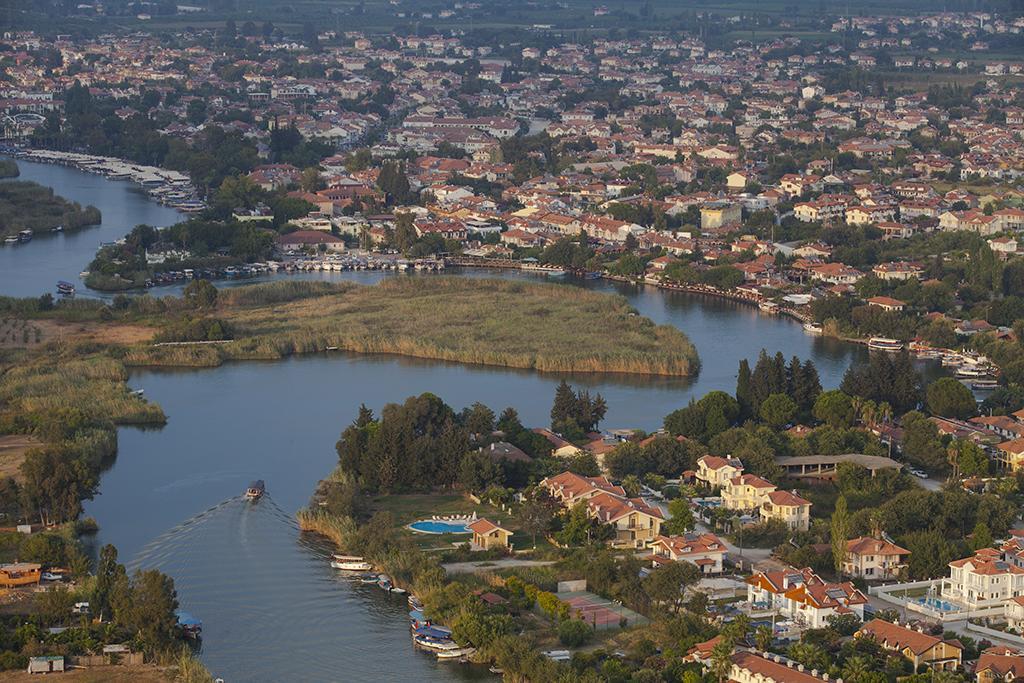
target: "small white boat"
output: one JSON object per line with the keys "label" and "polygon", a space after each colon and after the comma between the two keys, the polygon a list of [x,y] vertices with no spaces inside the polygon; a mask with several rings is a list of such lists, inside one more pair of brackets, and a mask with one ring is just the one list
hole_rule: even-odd
{"label": "small white boat", "polygon": [[823,330],[821,323],[811,322],[807,322],[809,323],[804,323],[803,327],[804,331],[814,335],[818,335],[822,334]]}
{"label": "small white boat", "polygon": [[871,337],[869,340],[867,345],[869,349],[890,352],[897,352],[903,350],[904,344],[898,340],[879,337]]}
{"label": "small white boat", "polygon": [[358,571],[365,572],[373,569],[373,565],[365,561],[363,557],[359,556],[354,556],[334,555],[330,564],[333,568],[346,571]]}
{"label": "small white boat", "polygon": [[769,313],[775,313],[780,309],[777,303],[769,301],[763,301],[758,304],[759,309],[764,312]]}
{"label": "small white boat", "polygon": [[62,575],[50,572],[42,572],[40,576],[41,580],[46,581],[62,581],[63,577]]}
{"label": "small white boat", "polygon": [[468,648],[455,647],[457,648],[441,650],[436,653],[437,658],[441,661],[453,661],[465,659],[475,653],[475,648],[467,647]]}

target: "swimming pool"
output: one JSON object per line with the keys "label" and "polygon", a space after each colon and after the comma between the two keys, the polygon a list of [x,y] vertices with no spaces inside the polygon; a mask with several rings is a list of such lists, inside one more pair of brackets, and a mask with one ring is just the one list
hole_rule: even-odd
{"label": "swimming pool", "polygon": [[957,611],[961,608],[951,603],[937,598],[931,598],[921,597],[916,600],[916,602],[924,606],[940,611],[947,612]]}
{"label": "swimming pool", "polygon": [[408,528],[418,533],[431,534],[463,534],[470,533],[466,523],[453,521],[429,520],[421,520],[408,525]]}

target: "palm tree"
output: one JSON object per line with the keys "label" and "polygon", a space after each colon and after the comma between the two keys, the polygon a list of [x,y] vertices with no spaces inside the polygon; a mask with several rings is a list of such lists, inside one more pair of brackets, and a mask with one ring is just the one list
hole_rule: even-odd
{"label": "palm tree", "polygon": [[879,403],[876,411],[877,417],[881,422],[886,423],[890,422],[893,416],[893,410],[891,406],[888,402],[882,401],[884,402]]}
{"label": "palm tree", "polygon": [[860,683],[867,678],[868,674],[871,673],[871,660],[861,654],[848,658],[842,669],[843,678],[846,683]]}
{"label": "palm tree", "polygon": [[758,649],[766,652],[770,647],[773,641],[773,631],[770,626],[762,624],[755,630],[755,642]]}

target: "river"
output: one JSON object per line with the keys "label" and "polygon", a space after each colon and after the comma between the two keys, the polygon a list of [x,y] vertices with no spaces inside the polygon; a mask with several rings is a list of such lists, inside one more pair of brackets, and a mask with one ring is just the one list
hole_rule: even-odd
{"label": "river", "polygon": [[[269,362],[233,363],[207,370],[133,372],[129,383],[162,406],[170,420],[162,430],[120,429],[118,460],[102,477],[101,494],[85,508],[101,525],[94,544],[114,543],[130,566],[158,567],[174,577],[182,606],[204,621],[202,659],[214,674],[230,681],[315,681],[452,680],[487,677],[486,672],[438,661],[411,648],[403,601],[341,578],[328,565],[329,548],[299,535],[292,517],[336,462],[335,441],[363,402],[378,413],[383,405],[429,390],[457,409],[479,400],[497,411],[512,405],[528,425],[545,425],[558,375],[401,358],[334,353]],[[624,294],[643,315],[686,331],[700,353],[702,368],[696,379],[588,375],[570,376],[572,384],[602,393],[609,405],[604,427],[658,428],[664,415],[715,388],[733,392],[739,359],[755,359],[761,348],[815,360],[824,387],[835,387],[852,360],[866,357],[864,348],[808,335],[793,320],[765,315],[746,304],[599,281],[569,284]],[[169,225],[178,215],[152,203],[130,186],[66,168],[19,162],[23,177],[54,187],[60,195],[100,207],[104,225],[73,236],[40,239],[0,252],[0,294],[37,295],[84,269],[99,242],[118,238],[138,223]],[[266,479],[269,496],[251,505],[238,496],[253,478]],[[386,276],[378,272],[311,274],[322,279],[354,279],[368,284]],[[496,276],[491,272],[466,271],[466,277]],[[504,277],[537,277],[505,272]]]}

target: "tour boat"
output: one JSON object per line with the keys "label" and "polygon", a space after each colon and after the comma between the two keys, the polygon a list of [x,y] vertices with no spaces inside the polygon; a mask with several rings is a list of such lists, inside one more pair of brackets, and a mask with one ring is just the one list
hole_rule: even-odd
{"label": "tour boat", "polygon": [[265,485],[263,480],[256,480],[251,482],[247,489],[245,494],[248,499],[253,500],[259,499],[265,492]]}
{"label": "tour boat", "polygon": [[373,569],[372,565],[365,561],[363,557],[359,556],[334,555],[330,566],[336,569],[348,571],[360,571],[365,572]]}
{"label": "tour boat", "polygon": [[23,229],[18,234],[18,240],[22,242],[27,242],[31,240],[33,236],[33,230],[29,229]]}
{"label": "tour boat", "polygon": [[822,334],[823,330],[821,323],[812,322],[808,322],[803,325],[803,330],[811,334]]}
{"label": "tour boat", "polygon": [[974,366],[968,366],[964,365],[956,369],[955,373],[956,377],[963,378],[984,378],[989,374],[989,370],[987,368]]}
{"label": "tour boat", "polygon": [[65,295],[71,295],[75,294],[75,288],[74,284],[66,281],[58,281],[57,285],[57,289],[60,294]]}
{"label": "tour boat", "polygon": [[778,311],[779,307],[777,303],[769,301],[763,301],[758,304],[759,309],[763,312],[770,313],[775,313]]}
{"label": "tour boat", "polygon": [[970,385],[972,389],[979,390],[988,390],[997,388],[999,385],[998,380],[991,378],[982,378],[971,381]]}
{"label": "tour boat", "polygon": [[893,339],[878,337],[871,337],[868,342],[868,349],[892,352],[897,352],[903,349],[903,343],[897,340]]}

